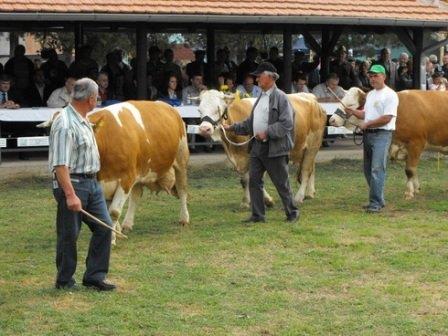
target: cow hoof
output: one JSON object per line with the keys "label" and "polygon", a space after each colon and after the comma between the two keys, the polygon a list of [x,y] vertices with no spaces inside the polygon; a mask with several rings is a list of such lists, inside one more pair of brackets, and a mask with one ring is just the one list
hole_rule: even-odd
{"label": "cow hoof", "polygon": [[123,225],[122,228],[121,232],[125,234],[131,232],[133,228],[131,227],[133,226]]}
{"label": "cow hoof", "polygon": [[274,205],[274,201],[271,199],[264,199],[265,206],[269,208],[273,207]]}
{"label": "cow hoof", "polygon": [[185,220],[180,220],[179,223],[181,226],[187,226],[189,223],[189,221]]}
{"label": "cow hoof", "polygon": [[314,197],[314,193],[313,195],[307,195],[305,196],[305,200],[310,199],[314,199],[315,195]]}
{"label": "cow hoof", "polygon": [[405,195],[405,200],[412,200],[414,198],[414,194],[412,193],[410,193],[406,192]]}
{"label": "cow hoof", "polygon": [[246,202],[242,202],[240,205],[240,208],[243,210],[249,209],[250,207],[250,203]]}

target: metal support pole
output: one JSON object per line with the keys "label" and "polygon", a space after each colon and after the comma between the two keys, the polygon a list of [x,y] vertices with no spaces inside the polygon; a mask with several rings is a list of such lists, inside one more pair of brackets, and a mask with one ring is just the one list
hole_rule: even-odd
{"label": "metal support pole", "polygon": [[422,63],[423,47],[423,28],[414,28],[413,31],[413,38],[415,46],[415,52],[413,56],[413,85],[415,89],[421,89],[422,79],[422,66],[421,61]]}
{"label": "metal support pole", "polygon": [[75,44],[75,59],[79,56],[79,52],[80,46],[81,48],[84,43],[84,36],[83,27],[82,23],[78,22],[76,22],[74,26]]}
{"label": "metal support pole", "polygon": [[147,99],[147,51],[148,47],[147,36],[147,29],[145,23],[139,23],[136,28],[137,52],[136,69],[135,69],[137,76],[137,99],[143,100]]}
{"label": "metal support pole", "polygon": [[329,72],[329,67],[330,59],[329,57],[332,50],[328,50],[330,49],[330,33],[328,30],[324,29],[322,31],[322,37],[321,48],[322,52],[321,57],[321,71],[320,69],[321,80],[325,80]]}
{"label": "metal support pole", "polygon": [[212,27],[208,27],[207,30],[207,66],[208,78],[206,78],[207,83],[208,87],[213,87],[216,83],[217,74],[215,72],[215,29]]}
{"label": "metal support pole", "polygon": [[284,88],[283,88],[286,93],[290,93],[292,85],[292,34],[290,28],[284,28],[283,33],[283,71],[283,84]]}

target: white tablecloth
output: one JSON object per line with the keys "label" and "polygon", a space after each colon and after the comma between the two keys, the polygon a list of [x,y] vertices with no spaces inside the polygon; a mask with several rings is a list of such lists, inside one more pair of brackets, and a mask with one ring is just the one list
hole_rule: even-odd
{"label": "white tablecloth", "polygon": [[[43,107],[39,108],[31,108],[9,109],[0,109],[0,121],[15,122],[42,122],[50,119],[54,112],[62,110],[59,108],[52,108]],[[180,106],[176,108],[182,117],[183,118],[199,118],[200,116],[196,106]]]}
{"label": "white tablecloth", "polygon": [[[15,122],[42,122],[50,119],[53,113],[62,109],[57,108],[52,108],[43,107],[39,108],[22,108],[13,110],[11,109],[0,109],[0,121]],[[190,105],[175,107],[178,111],[182,118],[199,118],[200,116],[196,106]],[[332,115],[337,108],[339,104],[337,103],[321,103],[321,105],[325,110],[328,115]]]}

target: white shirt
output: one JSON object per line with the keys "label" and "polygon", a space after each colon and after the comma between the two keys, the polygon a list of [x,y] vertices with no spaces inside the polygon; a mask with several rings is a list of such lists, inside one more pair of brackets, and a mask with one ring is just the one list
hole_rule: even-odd
{"label": "white shirt", "polygon": [[254,111],[253,130],[254,134],[267,131],[268,127],[269,111],[269,102],[270,96],[273,91],[273,87],[266,92],[262,92]]}
{"label": "white shirt", "polygon": [[[312,93],[318,98],[334,98],[334,96],[329,90],[326,83],[324,82],[314,87],[312,91]],[[345,96],[345,92],[343,88],[339,86],[337,86],[335,90],[333,90],[337,97],[341,99]]]}
{"label": "white shirt", "polygon": [[53,91],[48,100],[47,101],[47,106],[53,108],[61,108],[67,106],[70,102],[71,98],[65,87],[61,87]]}
{"label": "white shirt", "polygon": [[382,89],[378,90],[372,90],[367,94],[366,101],[364,108],[365,114],[365,122],[370,121],[378,118],[385,115],[392,115],[393,117],[388,124],[377,128],[388,130],[395,130],[396,118],[397,114],[397,110],[399,102],[398,95],[392,89],[386,86]]}

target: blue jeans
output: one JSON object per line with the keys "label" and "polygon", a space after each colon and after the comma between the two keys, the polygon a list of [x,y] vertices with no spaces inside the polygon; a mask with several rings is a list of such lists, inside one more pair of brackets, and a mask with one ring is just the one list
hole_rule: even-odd
{"label": "blue jeans", "polygon": [[369,189],[369,207],[380,208],[385,205],[384,194],[384,189],[386,174],[386,169],[389,149],[392,138],[392,132],[390,131],[381,130],[375,133],[371,133],[365,132],[363,136],[364,152],[364,173]]}
{"label": "blue jeans", "polygon": [[[67,208],[66,198],[62,189],[55,184],[53,189],[53,193],[57,203],[57,217],[56,221],[57,237],[56,258],[57,274],[56,283],[63,285],[76,283],[73,277],[76,270],[77,262],[77,240],[80,232],[82,220],[88,225],[92,233],[88,254],[86,260],[86,270],[84,274],[83,280],[90,281],[99,281],[104,280],[108,272],[111,246],[111,231],[99,225],[79,212],[73,212]],[[96,179],[83,178],[76,177],[71,179],[76,194],[81,201],[83,209],[90,213],[104,222],[112,226],[112,222],[108,212],[102,189],[99,183]]]}

